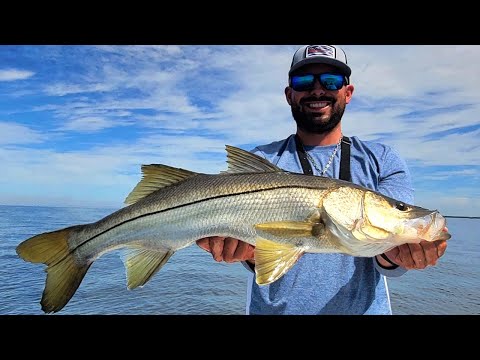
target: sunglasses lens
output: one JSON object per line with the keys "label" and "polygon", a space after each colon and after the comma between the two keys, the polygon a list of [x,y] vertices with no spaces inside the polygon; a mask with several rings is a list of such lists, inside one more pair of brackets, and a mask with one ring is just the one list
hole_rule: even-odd
{"label": "sunglasses lens", "polygon": [[317,75],[310,74],[291,76],[291,87],[296,91],[308,91],[314,88],[315,77],[318,76],[320,82],[323,87],[327,90],[335,91],[339,90],[343,87],[345,79],[343,75],[340,74],[325,73]]}
{"label": "sunglasses lens", "polygon": [[339,74],[333,74],[325,73],[320,75],[320,81],[323,87],[328,90],[338,90],[342,88],[344,83],[344,76]]}
{"label": "sunglasses lens", "polygon": [[291,87],[296,91],[304,91],[311,90],[314,86],[314,82],[315,80],[314,75],[310,74],[306,74],[308,75],[300,75],[292,76],[291,79]]}

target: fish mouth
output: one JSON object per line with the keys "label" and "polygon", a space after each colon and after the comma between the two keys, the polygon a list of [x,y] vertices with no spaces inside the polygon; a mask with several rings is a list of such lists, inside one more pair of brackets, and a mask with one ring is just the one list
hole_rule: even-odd
{"label": "fish mouth", "polygon": [[417,220],[416,229],[417,227],[417,233],[420,239],[429,241],[446,240],[450,239],[451,236],[446,229],[446,219],[437,211],[435,211]]}

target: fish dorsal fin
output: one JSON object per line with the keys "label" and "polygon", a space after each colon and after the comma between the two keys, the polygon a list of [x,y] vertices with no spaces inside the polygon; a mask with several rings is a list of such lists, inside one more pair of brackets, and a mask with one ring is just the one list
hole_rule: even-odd
{"label": "fish dorsal fin", "polygon": [[285,171],[275,165],[271,163],[265,159],[257,155],[242,149],[228,145],[226,145],[227,157],[228,169],[222,173],[234,173],[257,172],[281,172]]}
{"label": "fish dorsal fin", "polygon": [[188,170],[168,166],[161,164],[152,164],[150,165],[142,165],[141,169],[142,169],[143,176],[142,180],[138,183],[125,200],[125,204],[130,205],[136,202],[161,188],[166,187],[198,174]]}
{"label": "fish dorsal fin", "polygon": [[260,285],[267,285],[277,280],[287,272],[296,262],[300,256],[304,253],[305,249],[291,244],[282,244],[261,238],[257,238],[255,248],[255,262],[256,282]]}
{"label": "fish dorsal fin", "polygon": [[127,285],[129,289],[133,289],[137,287],[145,285],[160,269],[169,259],[173,255],[174,251],[168,250],[160,251],[145,249],[134,248],[128,250],[126,257],[125,264],[127,275]]}

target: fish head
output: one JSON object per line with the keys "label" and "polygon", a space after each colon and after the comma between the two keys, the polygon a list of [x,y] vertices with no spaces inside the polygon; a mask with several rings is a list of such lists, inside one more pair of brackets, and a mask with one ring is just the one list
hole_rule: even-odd
{"label": "fish head", "polygon": [[334,224],[337,232],[367,243],[386,242],[396,245],[407,243],[417,243],[423,240],[429,241],[448,240],[451,236],[446,229],[446,219],[436,210],[431,210],[399,201],[376,192],[360,188],[344,186],[336,189],[328,193],[323,200],[323,208],[329,223]]}
{"label": "fish head", "polygon": [[368,234],[384,233],[388,235],[389,240],[395,243],[401,244],[406,243],[417,243],[423,240],[427,241],[448,240],[451,236],[446,229],[446,220],[438,211],[408,204],[382,195],[374,192],[366,192],[364,196],[364,217],[360,227],[362,232]]}

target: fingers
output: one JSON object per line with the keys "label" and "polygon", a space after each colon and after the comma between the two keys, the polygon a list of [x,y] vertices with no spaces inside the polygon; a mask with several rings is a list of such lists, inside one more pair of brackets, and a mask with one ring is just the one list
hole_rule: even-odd
{"label": "fingers", "polygon": [[434,242],[422,241],[419,243],[410,243],[401,245],[394,249],[398,249],[398,253],[395,257],[392,249],[388,252],[390,258],[401,266],[407,269],[424,269],[429,266],[433,266],[437,264],[438,260],[445,252],[447,245],[447,240],[439,240]]}
{"label": "fingers", "polygon": [[196,243],[199,247],[208,252],[210,252],[209,238],[202,238],[204,239],[197,240]]}
{"label": "fingers", "polygon": [[215,261],[219,262],[223,261],[230,263],[254,259],[254,249],[255,247],[247,243],[234,238],[216,237],[208,237],[196,241],[197,245],[204,250],[212,254]]}
{"label": "fingers", "polygon": [[236,249],[234,254],[234,258],[236,261],[240,261],[253,260],[254,258],[254,251],[255,247],[247,243],[242,241],[238,241],[238,245]]}
{"label": "fingers", "polygon": [[394,248],[386,252],[385,253],[386,256],[393,262],[397,264],[401,265],[401,260],[399,257],[400,252],[399,247],[394,247]]}
{"label": "fingers", "polygon": [[438,258],[439,258],[444,255],[445,252],[447,247],[447,240],[437,240],[439,241],[434,241],[433,243],[435,246],[437,250],[437,252]]}
{"label": "fingers", "polygon": [[240,242],[236,239],[230,238],[225,238],[223,252],[223,260],[228,263],[231,263],[235,261],[234,256],[236,250],[239,243]]}
{"label": "fingers", "polygon": [[[430,249],[435,249],[435,246],[431,247],[431,243],[426,242],[422,245],[414,243],[407,244],[410,251],[411,257],[413,261],[413,268],[418,269],[425,269],[429,265],[426,254],[427,247],[430,247]],[[432,255],[430,250],[430,257],[433,261],[432,265],[436,264],[436,259]]]}
{"label": "fingers", "polygon": [[228,263],[231,263],[239,261],[244,261],[248,259],[252,259],[254,256],[253,254],[254,248],[253,246],[245,242],[232,238],[225,238],[223,250],[223,260]]}
{"label": "fingers", "polygon": [[210,251],[215,261],[219,262],[223,261],[223,254],[225,238],[221,237],[210,237],[209,239]]}
{"label": "fingers", "polygon": [[410,269],[424,269],[430,265],[435,265],[438,258],[436,255],[436,246],[429,242],[423,241],[420,243],[411,243],[402,245],[400,250],[401,254],[402,261],[405,268]]}
{"label": "fingers", "polygon": [[422,242],[423,251],[425,255],[426,262],[426,266],[431,266],[436,265],[437,262],[439,257],[437,253],[437,249],[436,245],[432,242],[426,242],[424,243]]}
{"label": "fingers", "polygon": [[402,267],[406,268],[407,269],[411,269],[415,268],[415,263],[412,257],[410,249],[408,245],[410,244],[403,244],[398,247],[399,251],[399,253],[397,256]]}

